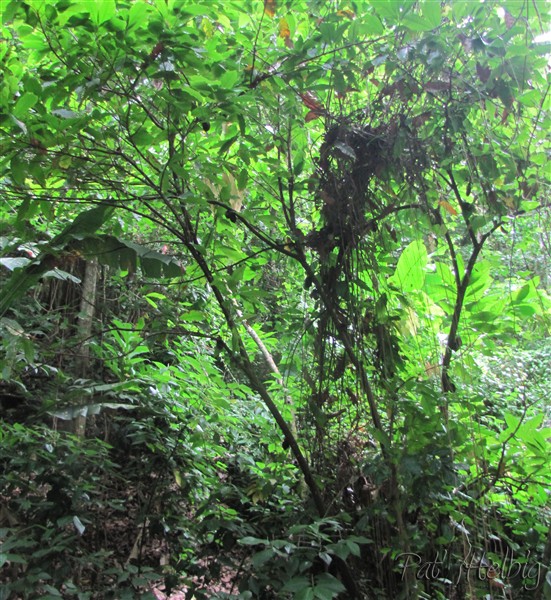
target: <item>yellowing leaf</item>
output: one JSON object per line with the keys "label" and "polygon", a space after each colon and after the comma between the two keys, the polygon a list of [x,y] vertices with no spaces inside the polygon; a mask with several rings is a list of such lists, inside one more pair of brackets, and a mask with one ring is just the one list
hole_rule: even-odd
{"label": "yellowing leaf", "polygon": [[210,39],[212,36],[214,32],[214,27],[212,23],[209,19],[205,18],[203,18],[201,22],[200,29],[204,32],[206,37]]}
{"label": "yellowing leaf", "polygon": [[450,203],[444,200],[440,200],[440,206],[442,206],[450,215],[455,216],[458,214],[457,212]]}
{"label": "yellowing leaf", "polygon": [[235,178],[229,171],[225,171],[222,177],[224,184],[229,190],[229,194],[230,198],[229,201],[230,205],[235,212],[240,212],[245,194],[243,190],[238,189],[237,183]]}
{"label": "yellowing leaf", "polygon": [[513,198],[509,196],[508,196],[504,198],[504,203],[507,207],[509,210],[514,211],[516,208],[515,202]]}
{"label": "yellowing leaf", "polygon": [[276,12],[277,0],[264,0],[264,12],[270,17],[274,17]]}
{"label": "yellowing leaf", "polygon": [[356,15],[353,11],[348,9],[343,9],[345,10],[339,10],[337,11],[337,15],[341,17],[345,17],[350,19],[354,19]]}
{"label": "yellowing leaf", "polygon": [[59,160],[59,164],[60,168],[64,169],[68,169],[71,164],[72,160],[71,156],[63,155]]}
{"label": "yellowing leaf", "polygon": [[279,37],[283,38],[284,39],[288,39],[290,36],[290,29],[287,20],[283,17],[279,22]]}

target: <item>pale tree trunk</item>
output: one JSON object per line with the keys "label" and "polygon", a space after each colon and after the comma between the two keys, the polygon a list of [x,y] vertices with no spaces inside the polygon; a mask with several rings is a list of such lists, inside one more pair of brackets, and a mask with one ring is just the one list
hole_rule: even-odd
{"label": "pale tree trunk", "polygon": [[[91,336],[92,330],[93,319],[95,311],[96,291],[99,267],[96,259],[92,258],[86,262],[85,271],[82,284],[82,293],[79,314],[77,323],[78,331],[78,337],[80,341],[80,349],[77,362],[77,371],[81,377],[86,378],[89,374],[89,361],[90,357],[89,344],[89,340]],[[86,426],[86,415],[79,415],[72,420],[72,431],[80,437],[84,437]]]}

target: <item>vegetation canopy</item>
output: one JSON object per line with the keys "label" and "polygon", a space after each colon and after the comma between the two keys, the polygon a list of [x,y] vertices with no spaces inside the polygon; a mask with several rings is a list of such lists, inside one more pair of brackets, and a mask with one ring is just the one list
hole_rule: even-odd
{"label": "vegetation canopy", "polygon": [[0,279],[0,541],[0,600],[40,598],[400,599],[551,598],[550,533],[551,262],[549,174],[549,11],[542,0],[193,0],[15,0],[3,2],[0,103]]}

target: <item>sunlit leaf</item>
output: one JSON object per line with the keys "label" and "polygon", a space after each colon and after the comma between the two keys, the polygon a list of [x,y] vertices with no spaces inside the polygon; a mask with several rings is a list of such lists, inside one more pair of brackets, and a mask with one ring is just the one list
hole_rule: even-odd
{"label": "sunlit leaf", "polygon": [[38,100],[38,96],[32,93],[28,92],[20,97],[17,101],[13,109],[13,115],[20,119],[27,116],[27,112],[36,104]]}
{"label": "sunlit leaf", "polygon": [[423,241],[418,240],[410,243],[401,254],[397,264],[395,272],[390,279],[404,292],[416,290],[421,290],[425,279],[426,267],[428,259],[426,247]]}
{"label": "sunlit leaf", "polygon": [[116,4],[115,0],[95,0],[91,5],[91,15],[93,23],[98,26],[102,24],[106,21],[112,18],[116,13]]}

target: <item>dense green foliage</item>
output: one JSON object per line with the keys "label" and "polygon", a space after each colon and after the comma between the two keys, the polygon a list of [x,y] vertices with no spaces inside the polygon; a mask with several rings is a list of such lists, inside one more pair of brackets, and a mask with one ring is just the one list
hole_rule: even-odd
{"label": "dense green foliage", "polygon": [[551,547],[549,498],[550,292],[549,128],[548,13],[541,0],[468,1],[174,0],[14,0],[3,5],[2,85],[0,89],[2,232],[0,311],[2,391],[0,486],[1,598],[152,598],[186,586],[188,598],[518,598],[549,597]]}

